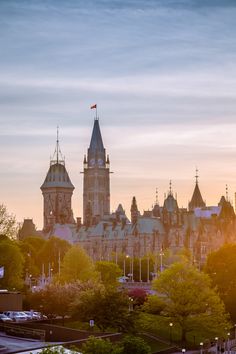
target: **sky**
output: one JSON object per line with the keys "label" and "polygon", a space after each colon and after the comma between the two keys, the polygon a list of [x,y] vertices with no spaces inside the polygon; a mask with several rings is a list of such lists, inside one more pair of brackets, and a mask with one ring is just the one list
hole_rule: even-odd
{"label": "sky", "polygon": [[100,125],[104,143],[111,162],[111,209],[115,210],[121,202],[129,217],[131,200],[135,195],[140,211],[150,209],[155,202],[157,187],[159,203],[163,204],[164,194],[168,192],[170,179],[180,207],[186,207],[194,189],[196,166],[199,171],[199,183],[203,198],[208,205],[216,205],[228,184],[229,196],[233,203],[236,190],[236,43],[236,1],[222,0],[49,0],[0,0],[0,202],[6,205],[9,212],[15,215],[20,223],[25,218],[33,218],[38,230],[42,227],[43,211],[40,187],[45,178],[56,143],[56,130],[59,125],[61,149],[66,159],[66,168],[75,187],[73,198],[74,216],[82,216],[82,182],[83,157],[89,145],[95,112],[89,107],[97,102]]}

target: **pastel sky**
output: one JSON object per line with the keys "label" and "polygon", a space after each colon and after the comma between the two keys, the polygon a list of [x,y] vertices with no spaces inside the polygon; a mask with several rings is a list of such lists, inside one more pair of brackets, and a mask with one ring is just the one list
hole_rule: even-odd
{"label": "pastel sky", "polygon": [[74,216],[82,215],[82,161],[90,140],[95,112],[89,109],[91,104],[97,103],[104,144],[111,159],[111,206],[113,211],[121,201],[129,216],[131,199],[135,194],[140,210],[150,209],[155,200],[156,186],[159,192],[159,202],[163,203],[164,193],[168,192],[169,180],[173,180],[173,191],[177,193],[179,206],[186,206],[192,195],[196,165],[199,170],[200,177],[199,181],[202,194],[208,205],[216,205],[225,190],[225,184],[229,185],[229,196],[233,202],[236,187],[236,1],[221,0],[21,0],[0,0],[0,159],[1,163],[0,182],[0,203],[4,203],[10,212],[16,215],[18,222],[28,217],[33,218],[38,228],[42,228],[42,197],[40,189],[48,170],[50,157],[54,151],[57,124],[60,128],[60,141],[61,149],[66,157],[66,166],[75,188],[73,202]]}

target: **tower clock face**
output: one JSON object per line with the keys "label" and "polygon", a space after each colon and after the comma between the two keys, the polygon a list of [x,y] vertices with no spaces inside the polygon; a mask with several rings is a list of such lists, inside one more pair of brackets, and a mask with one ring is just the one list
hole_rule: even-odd
{"label": "tower clock face", "polygon": [[102,159],[98,159],[98,165],[101,166],[103,165],[103,160]]}
{"label": "tower clock face", "polygon": [[90,161],[90,165],[93,166],[95,165],[95,159],[92,158]]}

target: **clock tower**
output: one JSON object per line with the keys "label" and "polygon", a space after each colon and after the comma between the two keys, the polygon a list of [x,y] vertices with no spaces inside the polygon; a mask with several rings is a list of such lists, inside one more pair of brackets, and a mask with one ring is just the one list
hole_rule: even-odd
{"label": "clock tower", "polygon": [[87,215],[88,205],[89,205],[91,210],[92,218],[97,217],[102,218],[106,214],[110,213],[110,166],[109,158],[106,154],[105,147],[104,149],[99,123],[99,119],[95,117],[92,135],[89,148],[88,149],[87,156],[84,157],[84,165],[83,196],[83,217],[84,223]]}

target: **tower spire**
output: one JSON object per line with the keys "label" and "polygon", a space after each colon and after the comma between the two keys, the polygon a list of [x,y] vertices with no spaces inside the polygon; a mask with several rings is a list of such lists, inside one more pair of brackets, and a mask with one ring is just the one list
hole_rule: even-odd
{"label": "tower spire", "polygon": [[226,201],[228,201],[228,185],[226,183]]}

